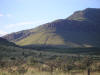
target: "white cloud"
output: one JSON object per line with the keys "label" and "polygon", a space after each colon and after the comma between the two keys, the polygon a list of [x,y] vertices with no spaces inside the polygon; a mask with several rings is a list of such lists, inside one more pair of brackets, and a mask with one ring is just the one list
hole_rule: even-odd
{"label": "white cloud", "polygon": [[7,14],[6,16],[11,17],[12,15],[11,14]]}
{"label": "white cloud", "polygon": [[15,32],[28,29],[34,28],[40,25],[44,24],[48,22],[48,19],[44,20],[32,21],[21,22],[10,24],[4,25],[3,29],[8,31],[8,33]]}
{"label": "white cloud", "polygon": [[9,17],[13,16],[10,14],[1,14],[0,12],[0,17],[4,16]]}
{"label": "white cloud", "polygon": [[26,26],[30,25],[34,25],[32,26],[35,27],[41,24],[43,24],[47,22],[46,20],[40,20],[42,21],[38,21],[28,22],[22,22],[13,24],[9,24],[5,26],[5,29],[10,29],[18,27]]}
{"label": "white cloud", "polygon": [[8,29],[20,26],[33,24],[32,22],[19,22],[21,23],[10,24],[6,25],[6,27],[4,28]]}
{"label": "white cloud", "polygon": [[0,16],[5,16],[2,14],[0,14]]}
{"label": "white cloud", "polygon": [[7,33],[7,32],[0,30],[0,36],[6,35]]}

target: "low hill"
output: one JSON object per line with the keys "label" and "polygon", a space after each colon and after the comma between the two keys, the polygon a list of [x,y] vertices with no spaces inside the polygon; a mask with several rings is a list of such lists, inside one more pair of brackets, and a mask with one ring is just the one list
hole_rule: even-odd
{"label": "low hill", "polygon": [[10,42],[9,41],[5,39],[0,37],[0,45],[11,46],[16,46],[14,43]]}

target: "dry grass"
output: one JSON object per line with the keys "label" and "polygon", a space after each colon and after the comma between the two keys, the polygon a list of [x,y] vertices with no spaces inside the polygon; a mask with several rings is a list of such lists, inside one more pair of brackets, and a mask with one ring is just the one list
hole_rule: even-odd
{"label": "dry grass", "polygon": [[[68,73],[69,72],[63,73],[65,72],[54,72],[52,73],[43,71],[39,71],[32,68],[29,68],[27,72],[24,74],[20,74],[17,72],[10,73],[6,71],[1,71],[0,69],[0,75],[87,75],[87,71],[82,71],[80,72],[76,71],[72,71]],[[91,74],[89,75],[100,75],[100,72],[91,72]]]}

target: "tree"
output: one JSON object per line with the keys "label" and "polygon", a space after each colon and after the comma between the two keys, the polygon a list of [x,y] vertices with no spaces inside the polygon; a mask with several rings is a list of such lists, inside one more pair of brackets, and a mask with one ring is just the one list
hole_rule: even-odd
{"label": "tree", "polygon": [[84,63],[87,70],[87,75],[90,75],[91,70],[91,66],[93,62],[92,58],[90,57],[86,57],[86,58],[83,63],[83,65]]}

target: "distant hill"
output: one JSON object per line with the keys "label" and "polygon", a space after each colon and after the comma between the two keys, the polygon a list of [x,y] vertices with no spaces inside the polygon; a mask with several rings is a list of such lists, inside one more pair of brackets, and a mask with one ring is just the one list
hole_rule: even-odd
{"label": "distant hill", "polygon": [[81,47],[100,47],[100,9],[92,8],[87,8],[87,9],[80,11],[78,11],[74,13],[66,19],[60,19],[53,21],[54,22],[44,24],[38,27],[33,29],[25,30],[18,32],[6,35],[7,36],[3,36],[3,38],[4,38],[21,46],[26,46],[31,47],[38,46],[42,46],[46,47],[44,46],[60,47],[72,48]]}
{"label": "distant hill", "polygon": [[16,46],[14,43],[10,42],[5,39],[0,37],[0,45],[9,46]]}

